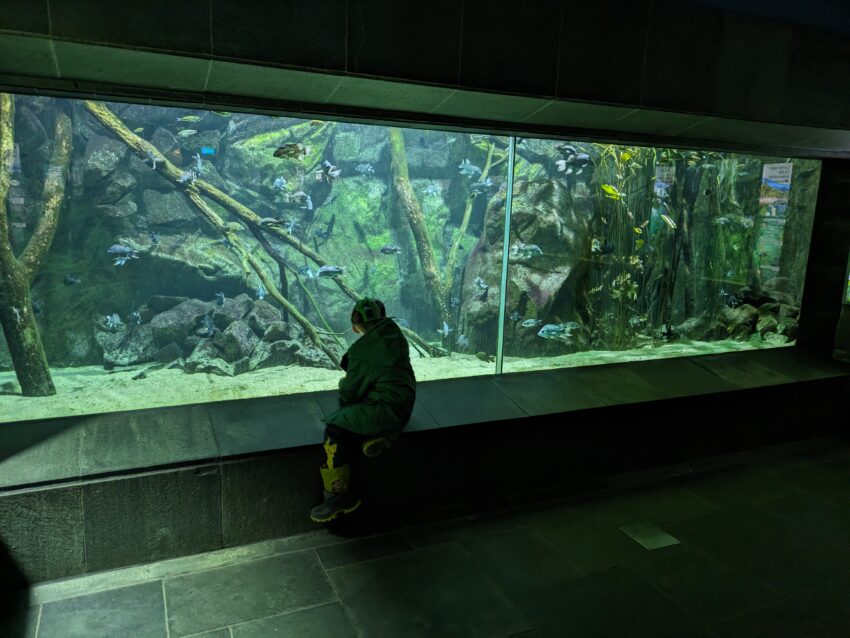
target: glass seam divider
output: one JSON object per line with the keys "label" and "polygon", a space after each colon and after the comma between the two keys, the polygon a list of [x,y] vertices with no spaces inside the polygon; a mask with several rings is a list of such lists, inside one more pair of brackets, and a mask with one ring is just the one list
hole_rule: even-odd
{"label": "glass seam divider", "polygon": [[506,305],[506,295],[510,229],[512,196],[514,174],[515,152],[516,136],[510,136],[509,141],[508,173],[507,180],[503,247],[501,281],[500,286],[499,319],[497,337],[496,360],[496,375],[502,374],[503,368],[503,351]]}

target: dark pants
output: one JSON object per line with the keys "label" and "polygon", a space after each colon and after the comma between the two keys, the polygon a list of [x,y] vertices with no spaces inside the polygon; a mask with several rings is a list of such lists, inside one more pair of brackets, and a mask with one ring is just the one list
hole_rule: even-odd
{"label": "dark pants", "polygon": [[[324,443],[327,457],[325,467],[339,467],[349,463],[356,454],[367,437],[330,424],[326,424],[324,435]],[[336,448],[332,455],[328,450],[329,443],[331,445],[336,444]]]}

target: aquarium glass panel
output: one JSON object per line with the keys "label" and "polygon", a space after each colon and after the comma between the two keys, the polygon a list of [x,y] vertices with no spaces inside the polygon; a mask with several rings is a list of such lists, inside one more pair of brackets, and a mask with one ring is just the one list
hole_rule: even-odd
{"label": "aquarium glass panel", "polygon": [[494,373],[508,142],[504,137],[169,107],[5,95],[0,110],[4,232],[0,233],[3,272],[13,272],[0,309],[5,339],[0,342],[0,422],[334,389],[343,374],[336,364],[354,337],[349,319],[356,298],[377,297],[406,332],[418,380]]}
{"label": "aquarium glass panel", "polygon": [[521,138],[518,142],[514,173],[504,345],[504,371],[587,365],[791,345],[795,341],[820,171],[820,161],[703,151]]}

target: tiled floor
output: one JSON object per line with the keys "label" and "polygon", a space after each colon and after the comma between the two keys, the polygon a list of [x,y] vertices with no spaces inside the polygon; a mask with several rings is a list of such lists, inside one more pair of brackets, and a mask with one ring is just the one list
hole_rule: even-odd
{"label": "tiled floor", "polygon": [[159,637],[245,638],[275,636],[316,637],[477,637],[718,636],[821,637],[850,635],[850,446],[844,438],[787,446],[698,463],[693,472],[654,487],[619,491],[578,501],[542,504],[351,539],[337,537],[324,530],[294,537],[38,585],[34,588],[27,626],[7,635],[38,638]]}

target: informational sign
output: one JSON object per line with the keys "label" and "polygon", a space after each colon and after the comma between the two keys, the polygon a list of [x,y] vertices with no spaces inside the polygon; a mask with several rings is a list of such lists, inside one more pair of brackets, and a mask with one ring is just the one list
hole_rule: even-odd
{"label": "informational sign", "polygon": [[791,185],[791,177],[793,165],[789,163],[764,164],[761,183],[759,200],[760,214],[764,217],[785,217]]}
{"label": "informational sign", "polygon": [[764,164],[759,195],[759,213],[761,218],[756,245],[756,255],[763,284],[776,277],[778,273],[784,234],[784,226],[791,186],[792,164],[788,163]]}

